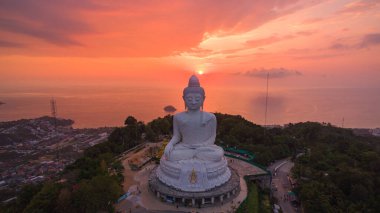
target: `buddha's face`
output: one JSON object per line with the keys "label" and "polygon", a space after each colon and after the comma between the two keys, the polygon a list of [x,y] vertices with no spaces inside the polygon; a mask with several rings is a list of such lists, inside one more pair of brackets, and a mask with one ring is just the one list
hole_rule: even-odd
{"label": "buddha's face", "polygon": [[185,95],[184,98],[185,103],[188,109],[192,111],[199,110],[200,108],[203,104],[204,99],[202,95],[198,93],[189,93]]}

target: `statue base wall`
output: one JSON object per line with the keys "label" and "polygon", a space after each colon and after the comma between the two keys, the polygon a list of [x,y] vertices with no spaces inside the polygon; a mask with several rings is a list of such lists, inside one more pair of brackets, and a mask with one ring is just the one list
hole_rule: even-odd
{"label": "statue base wall", "polygon": [[167,185],[175,188],[178,190],[189,192],[199,192],[206,191],[219,186],[223,184],[229,180],[231,176],[231,172],[228,166],[227,161],[224,156],[221,161],[217,162],[201,161],[203,160],[195,159],[185,160],[172,162],[165,159],[161,157],[160,165],[157,170],[157,175],[161,182],[165,183]]}
{"label": "statue base wall", "polygon": [[151,191],[155,194],[157,198],[165,202],[192,207],[198,207],[211,206],[220,203],[227,202],[235,197],[239,194],[240,190],[240,178],[237,173],[237,172],[230,168],[228,168],[230,175],[228,180],[222,184],[211,189],[205,190],[200,192],[188,191],[184,191],[173,187],[162,182],[158,176],[158,171],[159,167],[157,167],[150,173],[149,182],[149,187]]}

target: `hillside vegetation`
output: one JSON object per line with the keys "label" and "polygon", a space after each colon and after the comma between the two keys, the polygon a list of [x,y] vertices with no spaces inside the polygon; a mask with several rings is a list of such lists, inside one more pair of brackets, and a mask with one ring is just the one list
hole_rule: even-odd
{"label": "hillside vegetation", "polygon": [[[255,154],[255,161],[266,166],[275,160],[287,157],[293,157],[295,164],[293,175],[298,182],[295,191],[301,199],[302,206],[305,212],[380,212],[380,139],[373,137],[360,137],[353,135],[351,130],[334,127],[328,124],[323,124],[312,122],[290,124],[283,128],[265,129],[237,115],[231,115],[216,113],[218,125],[216,143],[225,147],[234,147],[247,150]],[[85,151],[84,156],[68,167],[59,179],[48,182],[42,185],[28,186],[23,189],[15,202],[1,208],[1,212],[82,212],[113,211],[112,204],[122,193],[121,183],[123,179],[121,163],[114,160],[117,155],[143,142],[143,135],[147,141],[159,141],[164,137],[170,137],[172,129],[172,116],[168,115],[163,118],[157,118],[146,124],[137,121],[134,117],[130,116],[125,120],[125,126],[116,128],[109,137],[108,141],[94,146]],[[294,157],[302,152],[301,157]],[[64,183],[57,180],[66,180]],[[255,194],[254,198],[256,203],[257,198]]]}

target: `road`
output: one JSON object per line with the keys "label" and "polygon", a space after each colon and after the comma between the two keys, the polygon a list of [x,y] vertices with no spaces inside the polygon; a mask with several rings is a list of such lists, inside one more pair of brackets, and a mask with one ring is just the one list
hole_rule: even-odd
{"label": "road", "polygon": [[288,159],[284,159],[276,162],[269,167],[267,168],[272,172],[273,176],[272,181],[272,186],[278,189],[274,191],[273,196],[276,197],[281,208],[284,213],[296,213],[296,209],[292,206],[288,200],[284,200],[284,195],[287,195],[288,191],[292,190],[290,184],[288,180],[288,175],[290,175],[290,171],[291,169],[294,165],[295,164]]}

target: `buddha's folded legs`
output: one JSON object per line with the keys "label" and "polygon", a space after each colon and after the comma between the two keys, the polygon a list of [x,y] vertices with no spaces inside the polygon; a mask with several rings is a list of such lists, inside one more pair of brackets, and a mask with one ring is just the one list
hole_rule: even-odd
{"label": "buddha's folded legs", "polygon": [[193,149],[186,147],[181,144],[177,144],[173,149],[171,152],[168,160],[171,161],[190,160],[188,159],[196,158],[201,160],[208,161],[217,162],[221,160],[224,154],[224,152],[222,148],[218,146],[214,145],[210,145]]}
{"label": "buddha's folded legs", "polygon": [[171,152],[168,160],[171,161],[176,161],[192,159],[195,155],[195,149],[190,149],[186,147],[181,144],[176,144]]}
{"label": "buddha's folded legs", "polygon": [[196,149],[196,158],[206,161],[210,161],[217,162],[221,160],[224,154],[224,150],[220,147],[215,145],[207,145],[209,146],[200,147]]}

